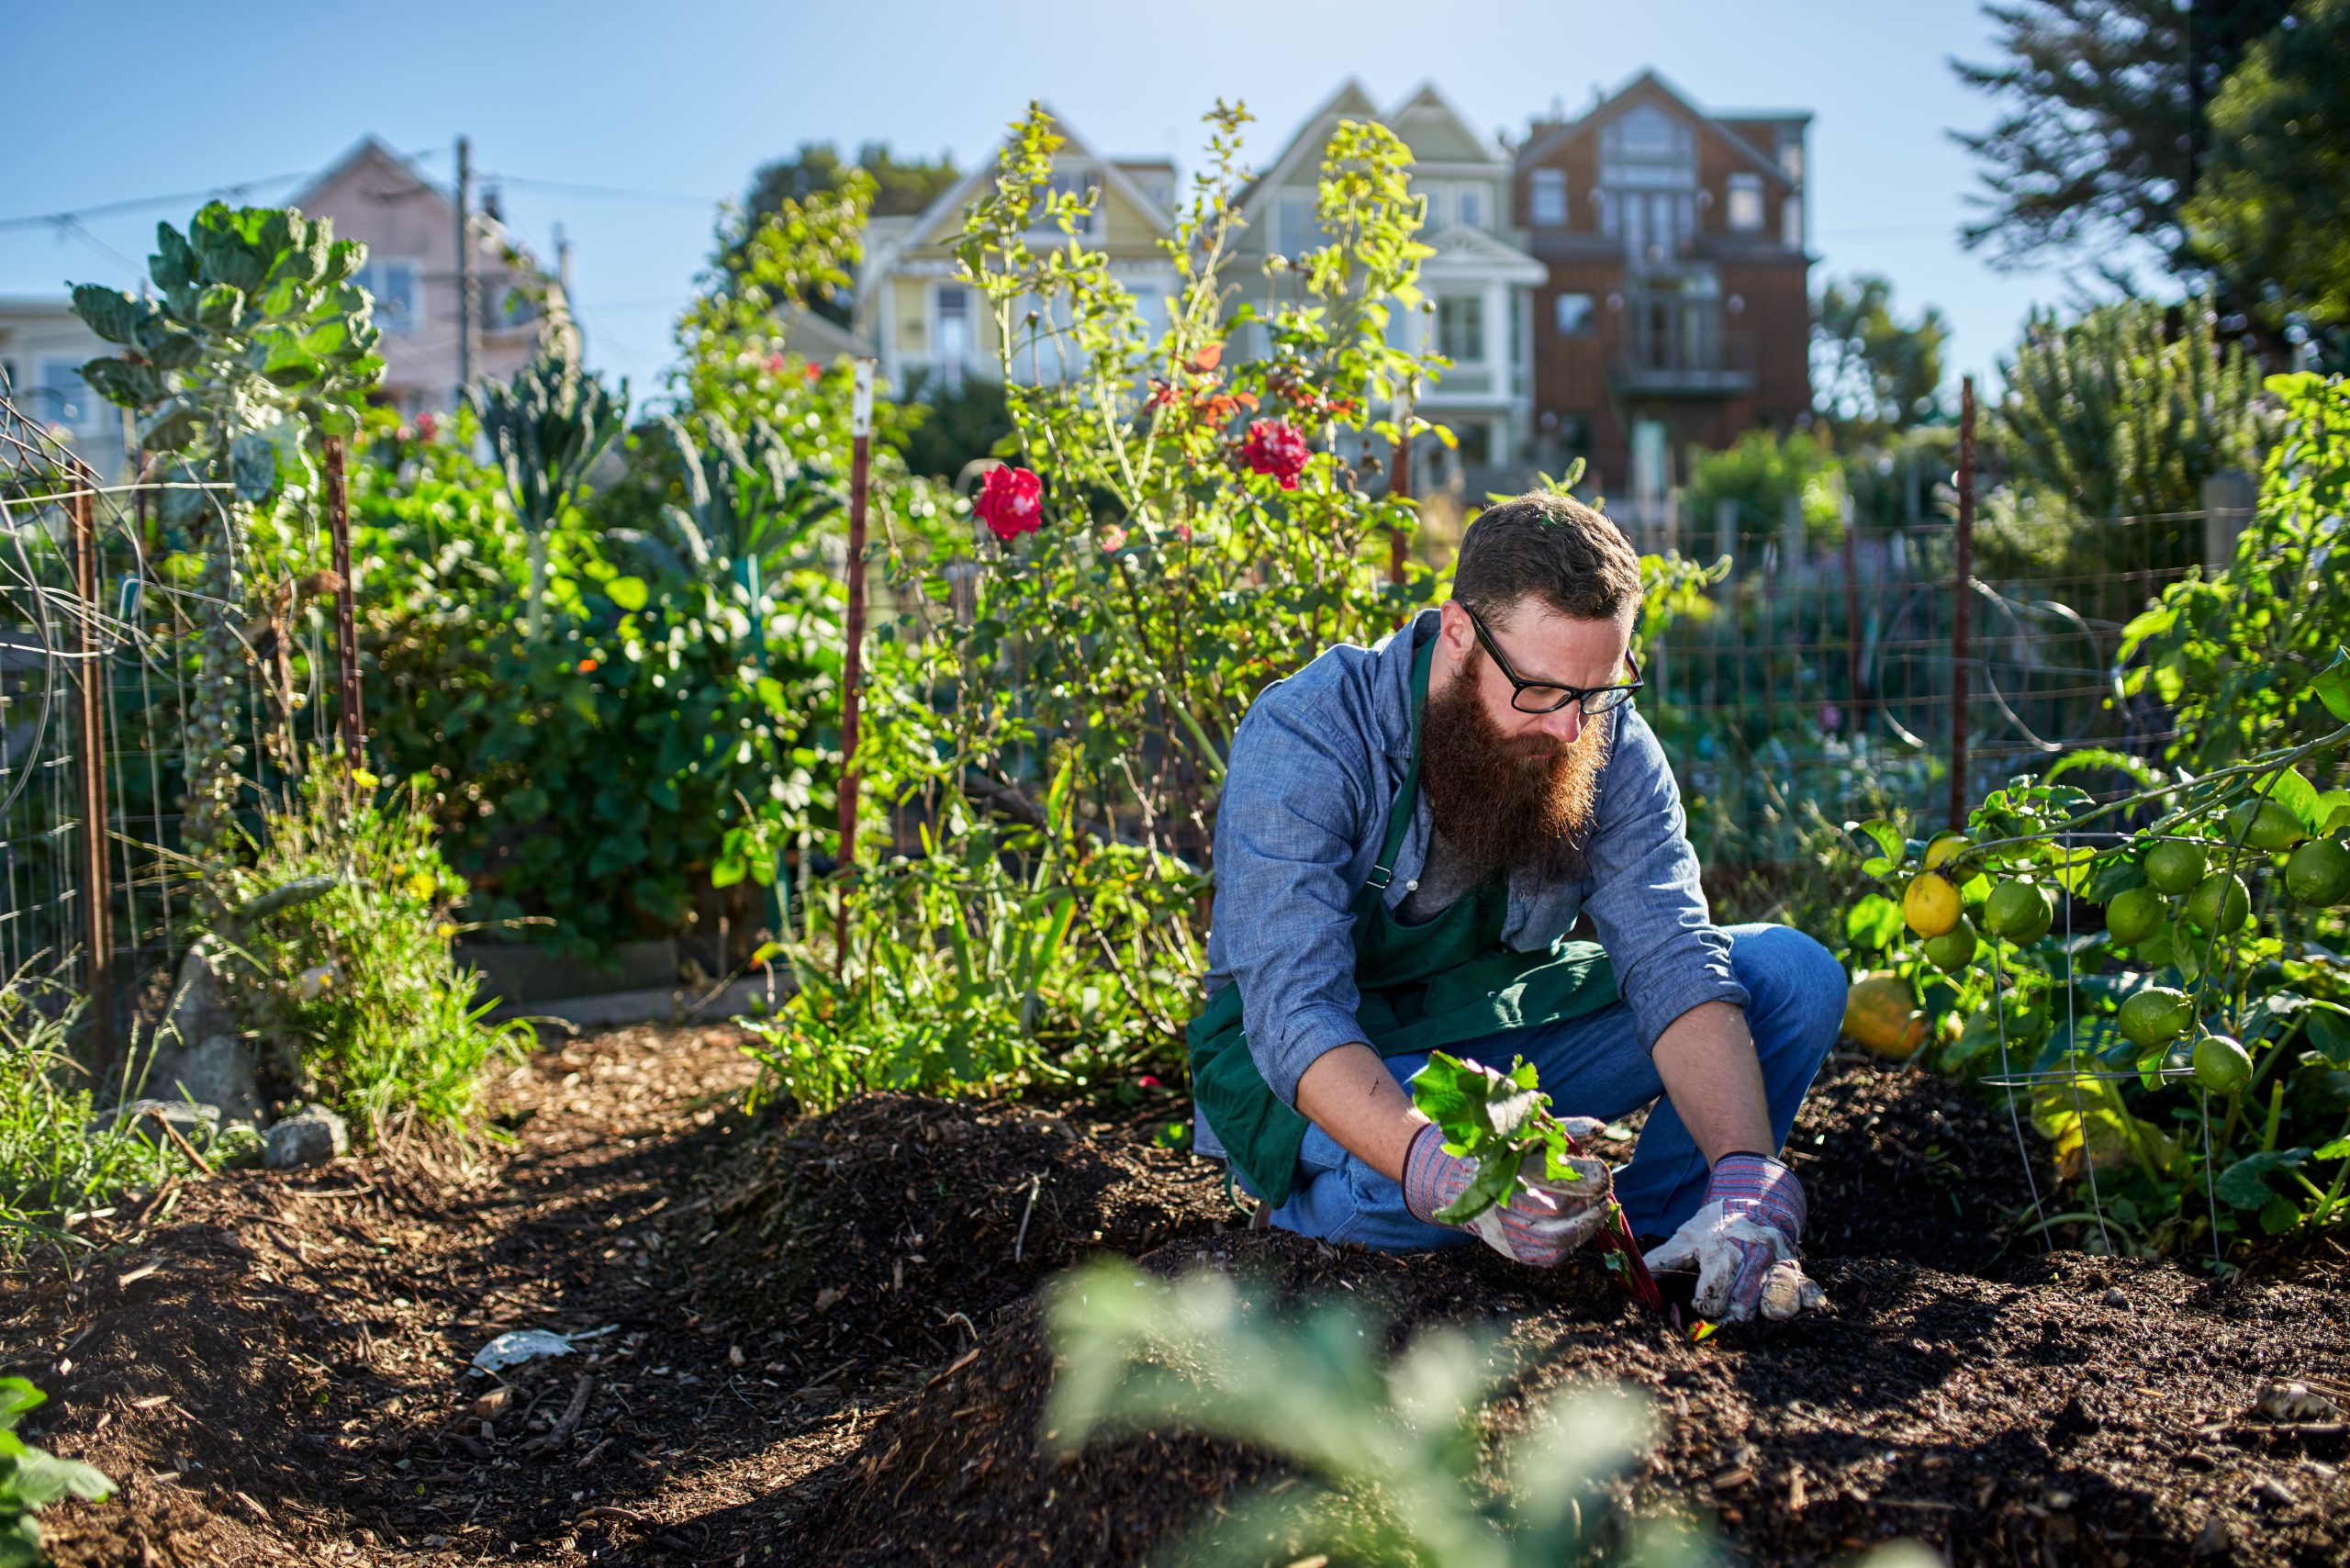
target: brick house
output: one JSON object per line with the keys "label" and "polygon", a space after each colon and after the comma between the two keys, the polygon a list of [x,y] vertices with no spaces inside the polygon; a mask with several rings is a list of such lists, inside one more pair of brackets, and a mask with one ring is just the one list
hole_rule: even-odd
{"label": "brick house", "polygon": [[1704,113],[1654,72],[1645,72],[1573,120],[1536,121],[1516,159],[1512,187],[1516,226],[1528,250],[1549,268],[1533,309],[1536,462],[1552,473],[1577,454],[1587,459],[1586,479],[1621,517],[1652,528],[1662,521],[1666,493],[1686,478],[1691,452],[1724,448],[1754,426],[1788,427],[1811,406],[1805,179],[1807,112]]}

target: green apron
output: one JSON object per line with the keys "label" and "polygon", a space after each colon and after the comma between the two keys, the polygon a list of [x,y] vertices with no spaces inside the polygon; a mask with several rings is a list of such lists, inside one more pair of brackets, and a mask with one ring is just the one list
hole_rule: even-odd
{"label": "green apron", "polygon": [[[1408,925],[1396,919],[1382,898],[1416,809],[1421,763],[1419,732],[1435,644],[1433,636],[1418,650],[1412,675],[1413,755],[1390,815],[1382,852],[1350,907],[1363,1038],[1385,1058],[1424,1052],[1508,1031],[1547,1025],[1590,1014],[1617,999],[1613,970],[1599,944],[1561,938],[1544,950],[1523,954],[1502,945],[1509,901],[1505,875],[1498,872],[1428,922]],[[1262,1076],[1247,1045],[1240,987],[1232,983],[1208,999],[1186,1030],[1194,1098],[1237,1170],[1260,1197],[1278,1206],[1291,1193],[1308,1118],[1280,1101]]]}

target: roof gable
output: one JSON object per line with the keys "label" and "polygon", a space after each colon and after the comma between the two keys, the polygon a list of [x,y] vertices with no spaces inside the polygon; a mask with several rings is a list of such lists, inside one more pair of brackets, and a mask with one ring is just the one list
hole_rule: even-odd
{"label": "roof gable", "polygon": [[1504,162],[1496,149],[1479,134],[1473,124],[1431,83],[1424,83],[1382,118],[1387,125],[1411,149],[1416,162],[1485,162],[1499,166]]}
{"label": "roof gable", "polygon": [[1243,210],[1261,205],[1263,190],[1289,182],[1296,165],[1310,155],[1317,175],[1323,149],[1339,119],[1381,120],[1381,111],[1357,78],[1349,77],[1305,118],[1264,174],[1250,181],[1237,200]]}
{"label": "roof gable", "polygon": [[[1173,219],[1117,162],[1096,152],[1064,118],[1047,105],[1040,105],[1063,144],[1053,154],[1057,168],[1065,158],[1088,162],[1098,174],[1097,212],[1115,195],[1149,226],[1164,236],[1172,232]],[[893,246],[901,252],[935,242],[941,229],[950,218],[959,225],[964,209],[977,197],[981,187],[997,178],[997,163],[983,161],[933,201]],[[1018,131],[1011,129],[998,145],[999,151],[1013,145]]]}
{"label": "roof gable", "polygon": [[1725,145],[1780,186],[1792,189],[1792,184],[1774,159],[1704,111],[1653,69],[1644,70],[1576,119],[1555,127],[1529,140],[1517,157],[1520,166],[1539,162],[1568,144],[1589,136],[1640,103],[1661,102],[1687,119],[1700,134]]}
{"label": "roof gable", "polygon": [[370,132],[288,197],[285,205],[308,211],[332,190],[370,174],[406,181],[453,213],[453,202],[442,187],[421,174],[411,162],[385,144],[380,139]]}

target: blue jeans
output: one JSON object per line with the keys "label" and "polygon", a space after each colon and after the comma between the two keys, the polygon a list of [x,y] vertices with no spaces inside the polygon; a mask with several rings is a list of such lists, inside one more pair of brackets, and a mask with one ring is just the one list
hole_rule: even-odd
{"label": "blue jeans", "polygon": [[[1847,979],[1830,954],[1812,937],[1782,925],[1751,924],[1726,928],[1736,978],[1751,995],[1745,1018],[1755,1043],[1769,1109],[1774,1152],[1785,1143],[1809,1085],[1840,1034]],[[1651,1058],[1638,1042],[1628,1007],[1620,1002],[1598,1013],[1548,1027],[1507,1032],[1458,1046],[1451,1052],[1505,1070],[1517,1055],[1535,1064],[1556,1113],[1611,1120],[1659,1101],[1663,1088]],[[1317,1126],[1306,1132],[1292,1193],[1270,1217],[1273,1225],[1308,1236],[1394,1251],[1443,1248],[1475,1239],[1463,1230],[1425,1223],[1407,1211],[1400,1186],[1348,1153]],[[1696,1212],[1710,1167],[1669,1102],[1660,1102],[1647,1119],[1631,1160],[1616,1173],[1616,1192],[1635,1236],[1668,1236]],[[1388,1058],[1386,1066],[1401,1083],[1426,1064],[1425,1053]]]}

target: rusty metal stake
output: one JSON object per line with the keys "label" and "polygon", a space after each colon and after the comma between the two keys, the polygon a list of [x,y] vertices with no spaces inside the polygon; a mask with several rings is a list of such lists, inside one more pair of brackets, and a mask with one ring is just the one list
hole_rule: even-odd
{"label": "rusty metal stake", "polygon": [[852,872],[856,861],[856,836],[859,779],[855,762],[859,739],[861,647],[866,623],[866,579],[864,555],[866,548],[874,361],[861,358],[856,362],[852,431],[852,464],[846,581],[845,644],[843,678],[842,774],[839,790],[839,857],[841,869]]}
{"label": "rusty metal stake", "polygon": [[347,767],[354,770],[364,766],[364,741],[358,653],[355,630],[355,598],[343,442],[341,437],[330,434],[324,439],[324,460],[333,569],[336,577],[335,622],[340,732]]}
{"label": "rusty metal stake", "polygon": [[1972,570],[1972,535],[1974,527],[1976,404],[1973,375],[1963,377],[1958,467],[1952,663],[1952,688],[1949,823],[1953,829],[1963,826],[1967,818],[1967,714],[1970,694],[1970,632]]}
{"label": "rusty metal stake", "polygon": [[98,484],[96,474],[77,465],[73,476],[77,491],[70,507],[73,560],[79,604],[74,617],[76,665],[79,676],[76,728],[81,756],[80,796],[84,939],[88,954],[91,1060],[95,1072],[102,1077],[115,1059],[114,981],[109,924],[111,895],[106,850],[108,834],[105,767],[105,663],[95,621],[99,613],[100,567],[94,517],[94,493]]}

